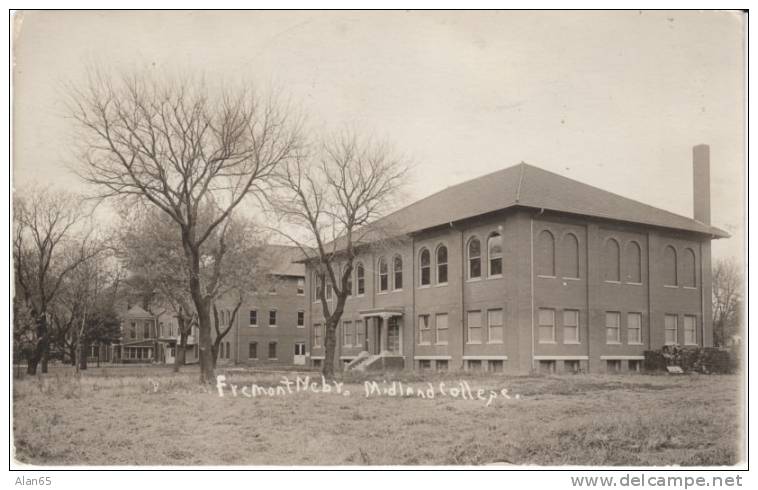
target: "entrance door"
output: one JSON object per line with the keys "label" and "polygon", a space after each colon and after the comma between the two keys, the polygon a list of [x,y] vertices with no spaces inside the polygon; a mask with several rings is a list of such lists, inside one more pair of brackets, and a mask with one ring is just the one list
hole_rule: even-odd
{"label": "entrance door", "polygon": [[293,363],[296,365],[305,365],[305,342],[296,342],[294,345],[295,352],[294,353],[294,358]]}
{"label": "entrance door", "polygon": [[399,322],[397,317],[390,317],[387,322],[387,351],[394,354],[400,354],[400,329]]}

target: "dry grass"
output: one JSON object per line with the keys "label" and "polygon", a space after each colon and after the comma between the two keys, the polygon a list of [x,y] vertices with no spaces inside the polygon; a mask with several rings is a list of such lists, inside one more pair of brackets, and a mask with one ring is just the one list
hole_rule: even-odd
{"label": "dry grass", "polygon": [[[475,389],[507,389],[521,400],[497,398],[487,407],[484,402],[437,396],[433,401],[411,397],[363,397],[363,377],[349,377],[343,380],[351,395],[300,393],[278,397],[219,397],[214,388],[197,386],[195,367],[178,374],[158,368],[105,369],[92,369],[77,380],[62,368],[46,377],[14,380],[14,431],[17,461],[45,465],[476,465],[503,462],[524,465],[731,465],[739,461],[740,380],[735,376],[654,376],[646,375],[506,376],[449,374],[423,377],[412,373],[386,376],[420,388],[427,382],[453,384],[464,378]],[[227,371],[229,383],[271,385],[280,382],[281,374]]]}

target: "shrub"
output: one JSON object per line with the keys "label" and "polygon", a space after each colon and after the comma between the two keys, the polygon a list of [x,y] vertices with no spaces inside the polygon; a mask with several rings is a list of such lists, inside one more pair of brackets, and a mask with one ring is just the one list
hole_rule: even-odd
{"label": "shrub", "polygon": [[684,372],[695,372],[707,374],[727,374],[735,372],[739,364],[736,351],[712,347],[693,347],[665,346],[659,350],[645,351],[644,368],[649,371],[663,371],[669,366],[680,366]]}

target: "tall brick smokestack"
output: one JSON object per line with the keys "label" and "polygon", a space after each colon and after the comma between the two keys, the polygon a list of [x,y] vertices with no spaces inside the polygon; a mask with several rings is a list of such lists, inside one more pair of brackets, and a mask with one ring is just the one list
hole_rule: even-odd
{"label": "tall brick smokestack", "polygon": [[708,225],[711,225],[710,196],[710,149],[708,145],[702,144],[693,147],[693,203],[694,219]]}

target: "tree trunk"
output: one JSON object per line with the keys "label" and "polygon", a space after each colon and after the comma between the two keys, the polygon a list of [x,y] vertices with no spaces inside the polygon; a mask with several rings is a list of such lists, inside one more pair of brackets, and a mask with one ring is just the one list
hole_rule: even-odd
{"label": "tree trunk", "polygon": [[212,355],[213,369],[215,370],[217,363],[219,349],[220,341],[217,337],[212,346]]}
{"label": "tree trunk", "polygon": [[324,364],[322,367],[322,373],[325,378],[329,380],[334,379],[334,361],[336,346],[336,322],[327,320],[325,330],[325,336],[324,340],[325,354]]}
{"label": "tree trunk", "polygon": [[176,347],[176,353],[174,365],[174,372],[179,372],[181,366],[185,365],[186,361],[186,356],[187,334],[180,328],[180,338],[179,342]]}
{"label": "tree trunk", "polygon": [[70,358],[69,360],[71,365],[74,366],[76,365],[76,345],[73,341],[69,347],[69,354]]}
{"label": "tree trunk", "polygon": [[183,228],[182,233],[182,239],[185,255],[189,263],[190,272],[189,279],[189,288],[198,318],[199,344],[200,384],[215,384],[215,375],[212,356],[212,349],[210,308],[210,300],[205,298],[200,283],[200,254],[198,249],[191,246],[194,241],[194,230],[190,228]]}
{"label": "tree trunk", "polygon": [[87,368],[87,359],[88,355],[87,354],[89,350],[89,345],[82,345],[80,346],[79,359],[79,369],[82,370],[86,370]]}
{"label": "tree trunk", "polygon": [[43,373],[47,373],[47,353],[49,344],[46,313],[42,312],[37,319],[37,338],[35,347],[30,356],[27,368],[27,374],[32,375],[36,375],[37,367],[42,361],[41,372]]}

